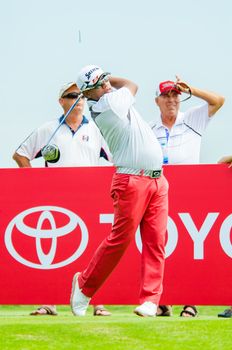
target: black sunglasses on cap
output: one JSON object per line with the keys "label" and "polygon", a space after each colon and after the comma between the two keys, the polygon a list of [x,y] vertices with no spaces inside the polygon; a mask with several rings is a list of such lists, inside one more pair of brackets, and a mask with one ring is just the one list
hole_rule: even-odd
{"label": "black sunglasses on cap", "polygon": [[82,91],[87,91],[92,89],[96,89],[100,87],[105,83],[109,81],[109,75],[112,74],[108,72],[104,72],[98,79],[94,84],[90,84],[90,82],[88,82],[88,81],[83,84],[81,88]]}
{"label": "black sunglasses on cap", "polygon": [[80,97],[83,98],[85,97],[81,94],[83,93],[71,92],[66,95],[62,96],[62,98],[72,99],[76,99]]}

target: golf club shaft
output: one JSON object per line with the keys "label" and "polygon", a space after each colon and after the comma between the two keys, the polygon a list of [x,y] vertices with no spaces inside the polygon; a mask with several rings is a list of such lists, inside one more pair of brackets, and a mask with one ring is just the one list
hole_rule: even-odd
{"label": "golf club shaft", "polygon": [[55,135],[61,126],[68,116],[72,111],[75,107],[82,97],[82,92],[80,95],[70,108],[67,112],[63,117],[60,122],[58,126],[53,133],[49,139],[45,147],[49,145]]}

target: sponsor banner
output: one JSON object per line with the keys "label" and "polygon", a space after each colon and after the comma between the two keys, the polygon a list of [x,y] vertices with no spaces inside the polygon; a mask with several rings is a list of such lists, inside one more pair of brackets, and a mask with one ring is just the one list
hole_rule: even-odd
{"label": "sponsor banner", "polygon": [[[0,304],[69,304],[72,278],[75,273],[84,269],[101,241],[105,238],[110,231],[113,218],[113,209],[110,194],[111,179],[114,172],[114,167],[90,167],[86,168],[54,168],[0,169],[1,178],[0,191],[0,285],[1,291]],[[163,304],[231,305],[232,295],[232,281],[231,277],[232,255],[232,169],[224,165],[184,165],[179,166],[166,166],[164,172],[170,184],[169,200],[170,204],[166,248],[166,263],[163,294],[161,300]],[[137,304],[139,291],[141,243],[139,227],[134,239],[117,267],[103,286],[92,299],[92,303],[111,304]]]}

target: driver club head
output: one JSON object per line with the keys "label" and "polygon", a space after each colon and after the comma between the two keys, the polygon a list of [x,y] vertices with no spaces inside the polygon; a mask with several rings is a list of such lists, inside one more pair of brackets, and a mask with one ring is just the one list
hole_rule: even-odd
{"label": "driver club head", "polygon": [[54,144],[48,145],[46,145],[41,151],[41,153],[46,162],[49,162],[54,163],[58,161],[60,157],[60,152],[58,146]]}

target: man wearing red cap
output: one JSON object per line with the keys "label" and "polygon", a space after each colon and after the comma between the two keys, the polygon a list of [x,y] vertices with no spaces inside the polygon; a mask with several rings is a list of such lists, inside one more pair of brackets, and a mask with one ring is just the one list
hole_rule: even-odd
{"label": "man wearing red cap", "polygon": [[[151,124],[152,129],[160,143],[163,153],[163,164],[199,164],[201,141],[202,135],[210,121],[212,116],[217,112],[224,102],[224,98],[218,94],[200,89],[189,85],[181,80],[178,76],[176,82],[170,81],[161,82],[157,88],[155,101],[160,110],[160,114],[159,119]],[[202,99],[204,103],[198,106],[190,108],[185,112],[179,112],[180,104],[192,96]],[[196,307],[191,305],[185,305],[181,313],[182,317],[194,317],[197,313]],[[158,309],[158,314],[162,316],[171,316],[171,307],[166,305],[161,305]],[[185,95],[187,97],[181,97]]]}
{"label": "man wearing red cap", "polygon": [[[210,121],[211,118],[224,103],[224,98],[218,94],[204,90],[199,89],[189,85],[182,81],[177,77],[177,82],[167,81],[160,83],[156,92],[156,96],[155,101],[161,112],[159,119],[151,124],[151,126],[160,143],[166,158],[163,163],[170,164],[195,164],[199,163],[201,141],[202,135]],[[180,102],[191,97],[192,95],[206,102],[198,106],[190,108],[185,112],[179,112]],[[183,94],[187,94],[187,98],[182,98]]]}

